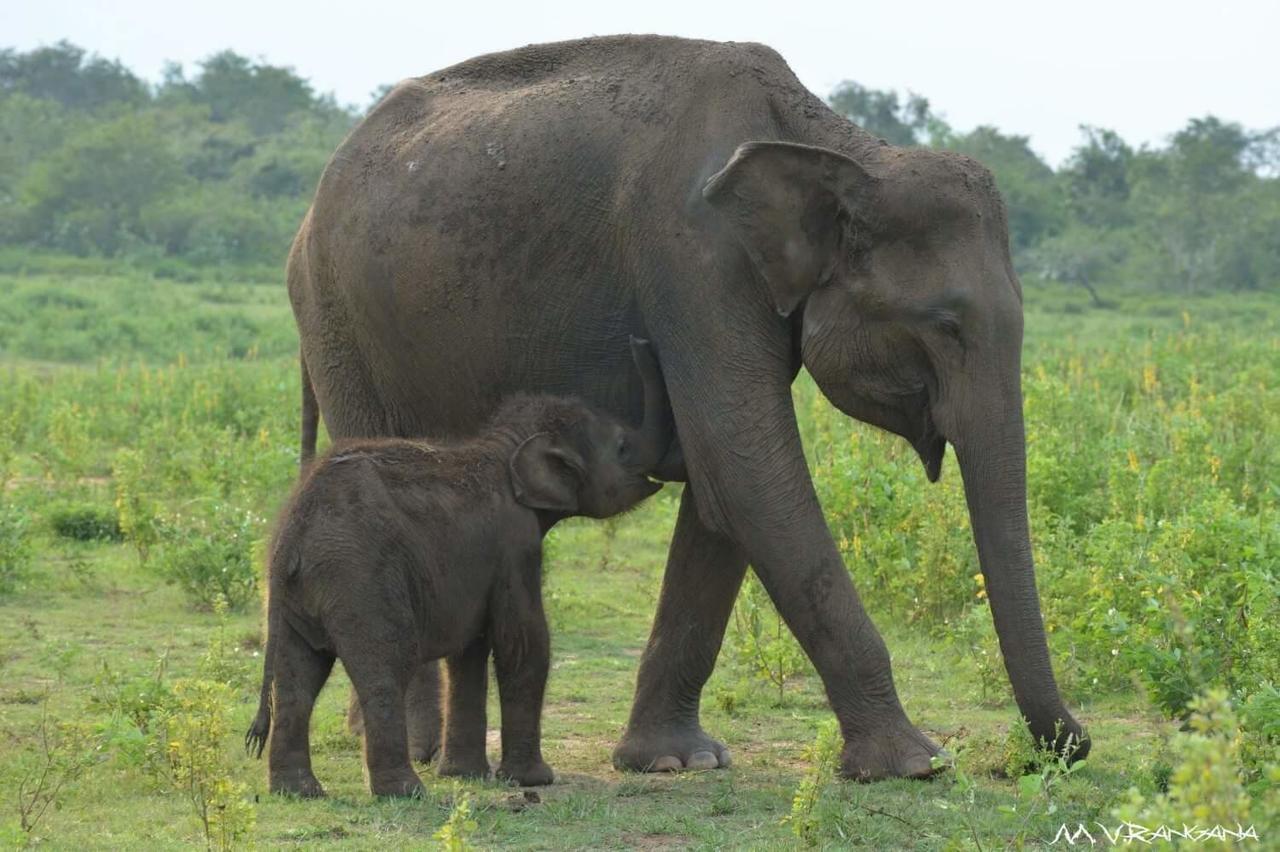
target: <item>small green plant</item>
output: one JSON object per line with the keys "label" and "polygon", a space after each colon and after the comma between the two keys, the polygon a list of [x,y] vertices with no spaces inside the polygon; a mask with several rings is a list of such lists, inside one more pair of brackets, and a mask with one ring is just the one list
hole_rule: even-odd
{"label": "small green plant", "polygon": [[95,678],[89,700],[90,708],[100,714],[105,743],[115,758],[125,765],[147,769],[153,778],[164,774],[159,770],[167,759],[161,732],[166,718],[172,711],[175,701],[171,685],[166,679],[167,659],[166,653],[158,659],[153,672],[140,675],[127,675],[112,667],[104,659]]}
{"label": "small green plant", "polygon": [[40,699],[40,715],[34,734],[35,744],[18,757],[23,770],[17,788],[16,797],[19,827],[25,839],[29,839],[50,808],[60,808],[64,793],[78,782],[101,759],[101,738],[91,725],[79,720],[67,721],[53,719],[50,712],[51,697],[62,687],[74,662],[82,650],[81,646],[60,644],[46,649],[42,655],[44,665],[56,675],[53,684],[45,688]]}
{"label": "small green plant", "polygon": [[841,737],[836,723],[830,720],[821,726],[813,744],[806,750],[805,757],[808,764],[805,774],[793,794],[790,812],[783,822],[789,825],[793,833],[799,841],[807,846],[817,845],[823,833],[823,821],[818,811],[818,805],[824,793],[833,783],[841,748]]}
{"label": "small green plant", "polygon": [[[1069,759],[1077,744],[1069,735],[1058,752],[1040,745],[1035,750],[1032,770],[1018,777],[1017,784],[1019,804],[1002,806],[1001,810],[1011,815],[1017,815],[1020,806],[1022,817],[1015,836],[1017,846],[1021,846],[1025,843],[1032,820],[1039,812],[1051,816],[1058,812],[1058,804],[1054,799],[1055,791],[1065,779],[1083,770],[1086,765],[1085,760],[1071,764]],[[1020,720],[1014,727],[1026,731],[1026,725]],[[1060,727],[1055,733],[1055,741],[1060,731]],[[1016,758],[1011,755],[1010,766]],[[1028,732],[1026,739],[1031,740]]]}
{"label": "small green plant", "polygon": [[147,564],[153,547],[159,542],[160,524],[160,507],[155,494],[158,485],[153,480],[154,475],[141,452],[135,449],[122,449],[116,455],[113,462],[113,478],[115,485],[115,503],[119,527],[126,539],[134,546],[141,564]]}
{"label": "small green plant", "polygon": [[724,816],[734,813],[739,808],[739,796],[734,779],[734,773],[730,771],[724,771],[716,786],[711,799],[710,813],[714,816]]}
{"label": "small green plant", "polygon": [[31,559],[32,551],[29,533],[31,525],[29,516],[24,510],[14,505],[0,504],[0,594],[13,591]]}
{"label": "small green plant", "polygon": [[479,826],[473,815],[474,803],[470,793],[463,792],[460,784],[455,784],[453,788],[451,809],[447,818],[432,836],[438,847],[446,852],[466,852],[474,847],[469,840]]}
{"label": "small green plant", "polygon": [[934,804],[943,811],[955,810],[959,813],[966,832],[979,852],[984,851],[977,825],[977,784],[972,776],[964,770],[955,757],[945,754],[933,757],[931,761],[934,769],[948,769],[953,785],[953,798],[959,798],[958,806],[954,801],[941,798],[934,798]]}
{"label": "small green plant", "polygon": [[779,704],[784,700],[787,683],[797,675],[808,669],[809,663],[803,652],[769,599],[763,587],[756,578],[749,576],[735,606],[729,639],[736,663],[752,673],[754,677],[771,685],[777,690],[776,699]]}
{"label": "small green plant", "polygon": [[230,850],[253,830],[255,819],[254,808],[249,800],[247,786],[234,780],[229,760],[228,737],[231,732],[227,709],[235,704],[236,693],[225,684],[203,679],[183,679],[175,682],[173,689],[174,706],[165,714],[163,722],[167,776],[171,786],[187,798],[209,849]]}
{"label": "small green plant", "polygon": [[24,834],[30,837],[50,809],[60,807],[63,794],[74,785],[100,760],[101,742],[89,724],[77,721],[57,721],[50,716],[49,703],[52,689],[42,696],[40,717],[35,734],[35,746],[18,759],[25,767],[17,786],[16,797],[19,825]]}

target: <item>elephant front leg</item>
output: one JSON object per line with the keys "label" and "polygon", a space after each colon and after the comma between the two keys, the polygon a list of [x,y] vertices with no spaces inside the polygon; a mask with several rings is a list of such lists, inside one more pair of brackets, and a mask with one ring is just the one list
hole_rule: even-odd
{"label": "elephant front leg", "polygon": [[613,752],[613,764],[619,769],[638,771],[666,771],[728,767],[731,757],[724,745],[706,734],[700,725],[699,710],[702,690],[714,667],[728,620],[746,569],[746,558],[732,540],[709,529],[699,519],[691,486],[685,487],[651,635],[639,671],[633,706],[625,734]]}
{"label": "elephant front leg", "polygon": [[499,691],[502,718],[501,733],[501,761],[495,775],[523,786],[550,785],[554,780],[554,772],[542,757],[540,725],[546,683],[549,672],[550,654],[549,634],[539,601],[530,617],[523,619],[523,624],[509,628],[494,638],[494,662]]}
{"label": "elephant front leg", "polygon": [[797,464],[795,487],[778,491],[776,500],[757,496],[769,493],[762,483],[731,483],[722,493],[735,534],[776,607],[821,676],[830,703],[838,719],[845,743],[841,758],[841,774],[854,780],[869,781],[897,777],[923,778],[934,774],[933,758],[941,749],[909,721],[896,693],[889,654],[883,640],[862,605],[825,522],[805,470]]}
{"label": "elephant front leg", "polygon": [[[698,520],[730,541],[755,571],[785,621],[821,677],[846,742],[840,767],[844,775],[862,780],[896,777],[924,777],[933,773],[932,759],[940,749],[910,723],[897,697],[888,651],[859,599],[824,518],[804,458],[787,379],[781,373],[769,382],[766,364],[739,376],[732,367],[751,363],[752,352],[727,354],[715,362],[723,368],[716,381],[698,382],[696,374],[683,377],[673,368],[670,392],[689,466],[693,499]],[[705,658],[685,659],[683,668],[671,667],[669,679],[702,684],[720,641],[717,633],[715,643],[703,643]],[[700,576],[690,571],[682,579],[682,587],[668,592],[674,601],[697,599]],[[659,633],[653,653],[668,656],[662,645],[671,645],[674,660],[681,649],[679,626],[674,625],[671,640]],[[717,626],[726,621],[733,595],[727,595],[716,612]]]}

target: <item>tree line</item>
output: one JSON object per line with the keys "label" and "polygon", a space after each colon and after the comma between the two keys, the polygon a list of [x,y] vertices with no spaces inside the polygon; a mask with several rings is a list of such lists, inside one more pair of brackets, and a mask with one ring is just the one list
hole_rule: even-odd
{"label": "tree line", "polygon": [[[280,263],[327,159],[361,112],[339,104],[292,71],[225,51],[206,58],[190,75],[181,65],[169,65],[158,84],[148,84],[124,66],[65,42],[24,52],[0,49],[0,243],[73,254],[151,259],[174,258],[197,264]],[[1253,131],[1213,116],[1192,119],[1160,146],[1132,146],[1111,130],[1087,126],[1068,160],[1056,171],[1031,149],[1028,138],[983,125],[965,133],[955,129],[922,98],[845,82],[829,96],[832,108],[895,145],[928,145],[971,155],[992,169],[1007,203],[1015,263],[1023,275],[1083,287],[1101,304],[1110,289],[1125,287],[1180,291],[1280,289],[1280,130]]]}

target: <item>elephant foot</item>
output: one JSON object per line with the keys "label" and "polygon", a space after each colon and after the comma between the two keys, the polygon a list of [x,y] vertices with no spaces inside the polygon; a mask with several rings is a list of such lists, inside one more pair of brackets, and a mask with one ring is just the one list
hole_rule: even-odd
{"label": "elephant foot", "polygon": [[377,797],[421,797],[423,793],[423,784],[412,768],[402,770],[383,772],[370,778],[370,792]]}
{"label": "elephant foot", "polygon": [[323,788],[314,775],[309,769],[270,772],[269,787],[271,793],[294,796],[302,798],[324,798],[326,794]]}
{"label": "elephant foot", "polygon": [[506,780],[523,787],[551,785],[555,778],[554,772],[550,766],[543,761],[539,760],[524,764],[509,764],[505,762],[500,765],[496,773],[497,778]]}
{"label": "elephant foot", "polygon": [[883,728],[865,736],[846,739],[841,756],[840,773],[843,777],[860,782],[868,782],[894,778],[928,778],[941,770],[933,765],[933,758],[942,753],[942,749],[908,722],[904,721],[887,728]]}
{"label": "elephant foot", "polygon": [[730,753],[723,744],[707,735],[697,724],[690,727],[664,731],[646,731],[628,730],[613,752],[613,764],[618,770],[642,772],[669,772],[687,770],[703,770],[729,767],[731,763]]}

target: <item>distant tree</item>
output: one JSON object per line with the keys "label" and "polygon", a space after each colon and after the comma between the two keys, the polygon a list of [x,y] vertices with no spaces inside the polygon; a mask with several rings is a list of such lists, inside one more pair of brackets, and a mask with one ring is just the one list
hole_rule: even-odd
{"label": "distant tree", "polygon": [[828,99],[831,108],[864,129],[896,145],[918,145],[927,144],[940,119],[932,114],[928,100],[913,93],[908,93],[904,100],[897,92],[871,89],[852,81],[844,81],[837,86]]}
{"label": "distant tree", "polygon": [[111,255],[144,238],[140,217],[142,209],[153,200],[175,192],[185,180],[181,167],[152,114],[136,113],[86,125],[33,165],[17,187],[18,200],[23,210],[23,234],[31,242],[81,253],[94,252]]}
{"label": "distant tree", "polygon": [[65,41],[20,54],[11,49],[0,50],[0,94],[20,93],[35,98],[56,101],[66,107],[78,109],[92,109],[108,105],[136,106],[147,101],[150,96],[147,86],[117,61],[109,61],[96,56],[86,56],[86,51]]}
{"label": "distant tree", "polygon": [[[1172,136],[1165,150],[1143,152],[1133,160],[1133,214],[1155,250],[1148,249],[1147,263],[1159,286],[1192,292],[1213,288],[1236,289],[1276,285],[1260,278],[1271,265],[1257,255],[1276,255],[1275,232],[1258,234],[1259,222],[1277,222],[1273,202],[1277,180],[1263,178],[1250,168],[1246,158],[1255,137],[1240,126],[1211,116],[1194,119]],[[1258,243],[1240,238],[1242,234],[1257,235]]]}
{"label": "distant tree", "polygon": [[171,65],[166,70],[160,93],[163,98],[182,98],[208,107],[210,119],[216,123],[243,121],[254,134],[262,135],[277,132],[283,128],[294,113],[314,108],[317,100],[309,83],[288,68],[254,63],[247,58],[231,51],[223,51],[212,56],[200,63],[200,73],[189,82],[180,66]]}
{"label": "distant tree", "polygon": [[1114,227],[1126,225],[1130,218],[1127,206],[1131,191],[1129,170],[1135,153],[1114,131],[1083,125],[1081,131],[1085,138],[1084,142],[1075,148],[1059,174],[1066,188],[1068,206],[1075,219],[1086,225],[1094,227]]}
{"label": "distant tree", "polygon": [[1072,225],[1062,232],[1041,241],[1028,252],[1024,265],[1044,279],[1080,287],[1088,293],[1094,306],[1101,308],[1111,307],[1111,303],[1101,296],[1098,289],[1104,278],[1111,274],[1124,254],[1124,247],[1116,242],[1112,234],[1083,225]]}

